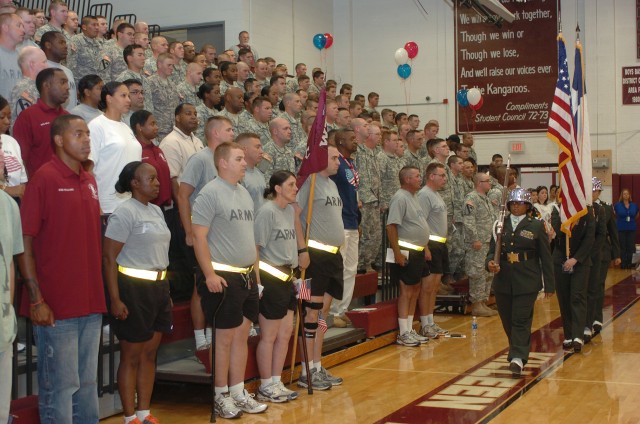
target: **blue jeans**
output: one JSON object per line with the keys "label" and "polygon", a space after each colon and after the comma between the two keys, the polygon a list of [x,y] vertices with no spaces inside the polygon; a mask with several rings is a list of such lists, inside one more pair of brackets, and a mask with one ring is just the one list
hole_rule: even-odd
{"label": "blue jeans", "polygon": [[99,313],[86,316],[55,321],[55,326],[34,326],[36,339],[38,358],[39,411],[41,424],[85,423],[91,424],[99,422],[99,410],[97,386],[97,368],[102,317]]}

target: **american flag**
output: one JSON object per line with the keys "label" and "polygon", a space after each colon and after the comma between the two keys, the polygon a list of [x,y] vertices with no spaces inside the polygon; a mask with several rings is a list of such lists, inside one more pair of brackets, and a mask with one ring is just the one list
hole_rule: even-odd
{"label": "american flag", "polygon": [[322,331],[323,333],[323,334],[327,332],[328,328],[327,324],[325,319],[323,318],[322,313],[319,313],[318,318],[318,329]]}
{"label": "american flag", "polygon": [[297,279],[296,284],[297,298],[303,300],[311,300],[311,279],[304,279],[306,280]]}
{"label": "american flag", "polygon": [[588,113],[586,91],[586,87],[582,46],[577,39],[575,53],[575,63],[573,81],[571,92],[576,141],[579,151],[582,175],[584,183],[585,191],[586,203],[590,205],[592,200],[590,195],[592,182],[592,161]]}
{"label": "american flag", "polygon": [[580,166],[580,150],[576,143],[570,92],[570,82],[565,42],[563,36],[558,34],[558,77],[549,122],[547,137],[556,143],[560,149],[559,160],[559,169],[562,204],[561,205],[561,230],[567,235],[571,236],[571,226],[587,213],[584,182]]}

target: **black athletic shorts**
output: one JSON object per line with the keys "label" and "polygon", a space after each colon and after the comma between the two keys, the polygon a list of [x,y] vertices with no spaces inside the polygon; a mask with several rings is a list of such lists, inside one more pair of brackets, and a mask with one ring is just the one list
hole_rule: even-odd
{"label": "black athletic shorts", "polygon": [[259,308],[260,314],[267,319],[272,320],[276,320],[284,318],[289,310],[295,310],[297,301],[294,287],[292,281],[283,281],[260,269],[260,275],[261,283],[264,288],[260,299]]}
{"label": "black athletic shorts", "polygon": [[218,307],[220,306],[215,319],[215,328],[222,329],[230,329],[238,327],[242,324],[244,316],[255,324],[257,322],[259,307],[258,303],[259,299],[258,287],[254,277],[253,271],[247,274],[236,273],[221,271],[216,271],[216,274],[224,278],[228,286],[225,288],[224,293],[213,293],[209,291],[206,285],[204,275],[200,274],[198,280],[198,292],[201,297],[201,303],[206,321],[210,324],[212,324],[213,315]]}
{"label": "black athletic shorts", "polygon": [[449,264],[448,249],[446,244],[431,240],[429,240],[428,247],[432,255],[432,259],[426,263],[431,274],[444,274],[449,272]]}
{"label": "black athletic shorts", "polygon": [[390,265],[391,281],[397,283],[400,281],[407,285],[414,285],[419,284],[422,278],[429,275],[429,268],[425,266],[424,251],[419,251],[408,249],[409,255],[407,264],[404,267],[394,263]]}
{"label": "black athletic shorts", "polygon": [[118,272],[118,284],[120,299],[126,306],[128,310],[127,320],[118,320],[111,316],[111,325],[118,339],[133,343],[145,342],[151,339],[155,332],[170,332],[172,328],[172,306],[170,296],[169,280],[153,281],[128,276]]}
{"label": "black athletic shorts", "polygon": [[335,254],[317,249],[309,248],[308,251],[310,258],[310,264],[306,271],[305,278],[311,278],[311,296],[323,296],[326,292],[335,299],[341,300],[343,296],[343,288],[344,284],[343,275],[343,259],[340,251]]}

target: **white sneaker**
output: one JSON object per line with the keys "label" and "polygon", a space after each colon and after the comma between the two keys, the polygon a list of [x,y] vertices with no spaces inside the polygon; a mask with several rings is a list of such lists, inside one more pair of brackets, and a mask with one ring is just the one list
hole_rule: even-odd
{"label": "white sneaker", "polygon": [[215,396],[214,403],[215,401],[214,408],[215,412],[219,417],[227,419],[231,419],[238,418],[242,416],[242,411],[236,405],[234,399],[232,399],[228,392]]}
{"label": "white sneaker", "polygon": [[282,393],[286,395],[288,400],[293,400],[297,399],[299,395],[297,391],[294,391],[287,388],[282,382],[283,381],[279,381],[275,383],[278,387],[281,393]]}
{"label": "white sneaker", "polygon": [[257,391],[256,396],[258,400],[267,402],[280,403],[287,402],[288,400],[287,396],[282,392],[277,384],[273,382],[265,386],[260,386]]}
{"label": "white sneaker", "polygon": [[444,329],[440,327],[437,323],[435,323],[431,325],[432,329],[439,335],[447,335],[450,333],[449,330]]}
{"label": "white sneaker", "polygon": [[406,331],[400,335],[400,333],[397,337],[396,343],[403,346],[414,347],[418,347],[421,343],[413,337],[413,336],[410,331]]}
{"label": "white sneaker", "polygon": [[264,404],[257,402],[254,398],[255,394],[250,394],[245,388],[243,391],[242,397],[233,398],[233,401],[236,407],[247,413],[254,414],[261,413],[265,411],[268,406]]}
{"label": "white sneaker", "polygon": [[413,329],[411,329],[410,332],[411,336],[416,340],[422,344],[424,344],[428,343],[429,339],[428,337],[425,337],[419,334]]}

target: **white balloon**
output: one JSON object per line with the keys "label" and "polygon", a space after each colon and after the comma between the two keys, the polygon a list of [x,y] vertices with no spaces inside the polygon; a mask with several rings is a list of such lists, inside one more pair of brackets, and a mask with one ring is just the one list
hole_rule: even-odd
{"label": "white balloon", "polygon": [[409,57],[408,58],[408,53],[404,48],[400,48],[396,50],[395,55],[395,60],[397,64],[398,65],[407,64]]}
{"label": "white balloon", "polygon": [[481,93],[479,89],[474,87],[474,88],[469,89],[467,93],[467,99],[470,105],[474,106],[477,105],[480,101],[481,97]]}

